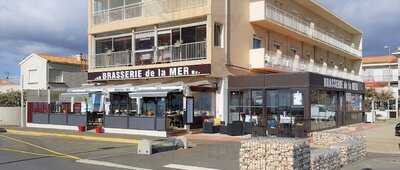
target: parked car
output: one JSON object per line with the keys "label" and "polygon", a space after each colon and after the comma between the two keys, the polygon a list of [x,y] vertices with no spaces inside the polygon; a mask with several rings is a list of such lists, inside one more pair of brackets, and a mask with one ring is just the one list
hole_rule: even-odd
{"label": "parked car", "polygon": [[328,110],[327,106],[323,105],[312,105],[311,108],[311,117],[312,119],[321,120],[334,120],[336,113]]}
{"label": "parked car", "polygon": [[395,136],[400,136],[400,123],[398,123],[395,127]]}

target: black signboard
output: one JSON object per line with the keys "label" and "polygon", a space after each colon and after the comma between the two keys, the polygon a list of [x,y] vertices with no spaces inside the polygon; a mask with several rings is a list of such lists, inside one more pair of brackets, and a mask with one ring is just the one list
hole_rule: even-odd
{"label": "black signboard", "polygon": [[192,124],[194,120],[194,98],[192,97],[186,97],[186,106],[184,114],[184,120],[185,124]]}
{"label": "black signboard", "polygon": [[124,70],[114,71],[96,72],[88,73],[88,77],[89,81],[96,81],[119,80],[131,80],[140,79],[157,78],[174,77],[191,76],[202,75],[206,75],[211,74],[211,64],[201,64],[203,65],[198,65],[178,66],[172,67],[154,68],[144,69]]}

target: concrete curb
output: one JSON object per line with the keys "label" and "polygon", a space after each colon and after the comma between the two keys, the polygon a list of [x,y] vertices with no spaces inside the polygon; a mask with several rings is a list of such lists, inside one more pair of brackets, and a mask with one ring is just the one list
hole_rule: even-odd
{"label": "concrete curb", "polygon": [[28,131],[8,130],[7,129],[7,133],[10,134],[16,135],[31,136],[46,136],[62,138],[76,139],[83,140],[93,141],[106,142],[119,143],[134,144],[138,144],[139,142],[139,140],[133,139],[113,138],[109,137],[98,137],[94,136],[74,135],[70,134],[54,133],[38,132]]}

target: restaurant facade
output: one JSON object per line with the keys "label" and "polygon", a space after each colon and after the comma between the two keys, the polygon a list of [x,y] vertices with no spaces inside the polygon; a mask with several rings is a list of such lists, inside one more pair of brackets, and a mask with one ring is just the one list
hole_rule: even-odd
{"label": "restaurant facade", "polygon": [[293,73],[271,74],[252,76],[243,76],[229,77],[229,122],[238,121],[249,123],[254,127],[263,127],[270,133],[276,133],[285,126],[289,126],[294,129],[310,132],[334,128],[350,124],[359,123],[363,121],[363,112],[364,84],[360,82],[333,77],[314,73],[305,72],[303,73]]}
{"label": "restaurant facade", "polygon": [[[71,89],[60,98],[59,105],[65,103],[67,115],[80,115],[86,118],[87,126],[103,126],[106,132],[166,136],[171,132],[201,128],[204,122],[216,122],[239,134],[252,133],[251,127],[270,128],[283,124],[287,125],[306,120],[303,126],[307,131],[319,130],[336,127],[353,122],[359,122],[359,115],[362,111],[356,104],[362,100],[362,84],[359,84],[362,43],[362,35],[360,31],[339,18],[314,1],[299,2],[288,0],[277,1],[267,0],[234,0],[228,1],[198,0],[88,0],[89,26],[88,36],[89,52],[88,85]],[[71,121],[63,116],[64,124],[68,125]],[[335,28],[336,33],[330,33],[326,28]],[[348,115],[345,107],[346,99],[349,104]],[[300,11],[296,17],[289,11]],[[48,115],[45,121],[50,122],[52,115]],[[354,91],[349,87],[354,85]]]}

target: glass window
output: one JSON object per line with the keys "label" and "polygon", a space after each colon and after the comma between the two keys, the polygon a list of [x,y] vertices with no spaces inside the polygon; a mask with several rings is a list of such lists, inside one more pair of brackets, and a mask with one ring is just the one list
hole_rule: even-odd
{"label": "glass window", "polygon": [[311,130],[319,130],[336,127],[337,115],[338,99],[337,92],[333,91],[332,91],[313,90],[312,94],[311,113]]}
{"label": "glass window", "polygon": [[37,74],[38,70],[34,69],[33,70],[29,70],[28,73],[28,83],[38,83],[36,77],[37,76],[39,76]]}
{"label": "glass window", "polygon": [[182,39],[183,43],[190,43],[197,42],[206,41],[206,26],[204,25],[200,25],[202,26],[198,26],[188,27],[182,28]]}
{"label": "glass window", "polygon": [[95,42],[96,50],[96,54],[108,53],[106,52],[111,51],[112,51],[112,39],[106,39],[102,40],[98,40]]}
{"label": "glass window", "polygon": [[197,115],[213,115],[213,94],[212,92],[192,92],[192,94],[194,98],[194,114]]}
{"label": "glass window", "polygon": [[223,30],[223,25],[218,23],[215,23],[214,26],[214,46],[219,47],[223,47],[223,33],[224,35]]}
{"label": "glass window", "polygon": [[181,35],[180,37],[181,32],[180,29],[173,29],[172,32],[172,41],[173,45],[175,45],[181,43],[181,37],[180,39]]}
{"label": "glass window", "polygon": [[142,2],[142,0],[125,0],[125,4],[127,5],[136,4]]}
{"label": "glass window", "polygon": [[115,38],[114,41],[114,51],[131,51],[132,49],[132,37],[130,36],[126,36],[128,37]]}
{"label": "glass window", "polygon": [[94,0],[94,11],[96,12],[103,11],[108,9],[108,0]]}
{"label": "glass window", "polygon": [[256,37],[254,37],[253,40],[253,49],[257,49],[262,48],[262,40]]}
{"label": "glass window", "polygon": [[153,49],[154,45],[155,38],[154,37],[154,32],[147,32],[143,33],[139,33],[135,34],[135,49],[136,51],[141,50],[149,50]]}
{"label": "glass window", "polygon": [[148,98],[146,97],[141,99],[143,100],[142,103],[142,111],[143,115],[151,117],[154,117],[156,112],[157,112],[157,105],[156,98]]}
{"label": "glass window", "polygon": [[229,123],[232,123],[234,121],[239,121],[240,119],[240,113],[242,110],[241,105],[241,93],[238,91],[233,91],[230,93],[229,108]]}
{"label": "glass window", "polygon": [[163,31],[158,33],[158,47],[167,46],[171,45],[171,33],[168,29],[168,31]]}
{"label": "glass window", "polygon": [[62,71],[53,69],[49,70],[49,81],[55,83],[61,83],[63,82]]}
{"label": "glass window", "polygon": [[124,4],[124,0],[110,0],[109,3],[110,5],[110,9],[115,8],[122,7]]}

